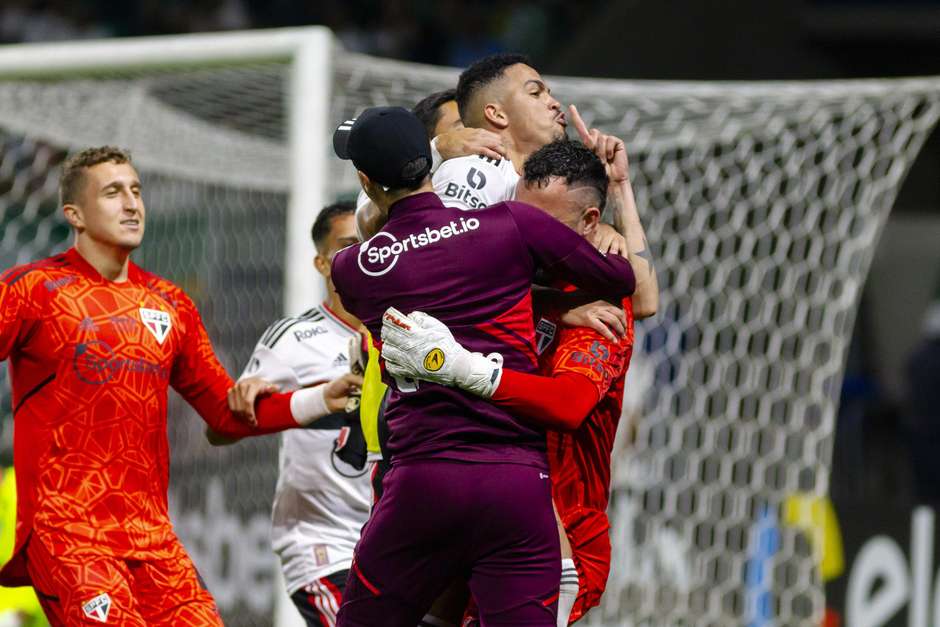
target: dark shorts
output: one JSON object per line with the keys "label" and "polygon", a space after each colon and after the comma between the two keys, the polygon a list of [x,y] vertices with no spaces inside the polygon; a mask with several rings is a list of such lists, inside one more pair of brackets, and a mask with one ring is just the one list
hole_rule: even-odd
{"label": "dark shorts", "polygon": [[560,549],[551,498],[551,487],[547,472],[524,465],[435,461],[398,463],[387,472],[383,484],[384,492],[362,534],[347,584],[337,624],[344,627],[415,627],[433,602],[456,579],[466,579],[486,625],[554,627],[560,577]]}
{"label": "dark shorts", "polygon": [[349,571],[342,570],[312,582],[291,595],[292,600],[305,621],[307,627],[334,627],[337,623],[337,614],[341,604]]}

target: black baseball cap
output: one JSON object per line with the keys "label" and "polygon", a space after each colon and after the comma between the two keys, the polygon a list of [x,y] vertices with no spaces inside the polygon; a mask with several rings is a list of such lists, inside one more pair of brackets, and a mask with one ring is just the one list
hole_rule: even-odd
{"label": "black baseball cap", "polygon": [[413,113],[401,107],[380,106],[367,109],[356,118],[342,123],[335,131],[333,137],[334,151],[339,158],[352,161],[356,168],[387,189],[413,188],[428,175],[432,162],[430,144],[425,127]]}

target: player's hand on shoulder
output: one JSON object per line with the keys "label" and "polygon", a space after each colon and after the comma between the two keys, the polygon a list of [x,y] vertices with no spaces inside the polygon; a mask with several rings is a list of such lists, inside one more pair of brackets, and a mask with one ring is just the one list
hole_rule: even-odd
{"label": "player's hand on shoulder", "polygon": [[438,151],[444,160],[452,159],[458,157],[472,155],[482,155],[489,158],[498,159],[506,158],[506,149],[500,136],[490,131],[483,129],[465,127],[446,132],[437,136],[435,144]]}
{"label": "player's hand on shoulder", "polygon": [[600,300],[571,309],[561,316],[561,323],[570,327],[586,327],[595,331],[611,342],[617,344],[621,338],[625,337],[627,330],[627,324],[626,315],[623,309],[605,301]]}
{"label": "player's hand on shoulder", "polygon": [[599,223],[591,239],[594,246],[597,250],[603,254],[616,254],[627,258],[628,253],[626,239],[612,226],[605,223]]}
{"label": "player's hand on shoulder", "polygon": [[629,179],[629,164],[626,149],[623,140],[615,136],[602,133],[599,129],[593,128],[590,131],[574,105],[570,105],[568,119],[571,120],[583,144],[594,152],[605,165],[611,185],[617,185]]}
{"label": "player's hand on shoulder", "polygon": [[239,380],[228,392],[227,399],[230,411],[239,419],[252,425],[257,425],[257,420],[255,414],[255,401],[260,396],[279,392],[279,387],[263,379],[256,377],[247,377]]}
{"label": "player's hand on shoulder", "polygon": [[324,392],[324,400],[328,409],[331,413],[335,413],[345,411],[350,397],[360,393],[363,383],[363,378],[361,374],[347,373],[325,384]]}

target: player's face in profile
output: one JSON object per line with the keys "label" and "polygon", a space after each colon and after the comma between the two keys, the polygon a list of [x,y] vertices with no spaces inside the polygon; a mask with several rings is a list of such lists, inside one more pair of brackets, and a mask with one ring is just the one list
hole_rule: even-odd
{"label": "player's face in profile", "polygon": [[79,201],[76,205],[81,216],[85,236],[100,243],[132,251],[142,243],[145,227],[145,208],[138,174],[132,165],[104,162],[86,169],[84,175],[85,185]]}
{"label": "player's face in profile", "polygon": [[435,137],[443,133],[457,129],[463,128],[463,124],[460,118],[456,101],[451,100],[446,102],[439,107],[440,117],[435,127],[434,132]]}
{"label": "player's face in profile", "polygon": [[551,96],[550,90],[538,72],[529,66],[522,64],[517,64],[505,69],[505,78],[508,82],[503,99],[503,104],[513,129],[513,134],[527,141],[543,145],[557,139],[565,137],[566,120],[559,102]]}
{"label": "player's face in profile", "polygon": [[324,252],[317,255],[316,269],[329,281],[330,277],[332,260],[337,252],[348,246],[356,244],[360,241],[356,233],[355,218],[354,214],[339,215],[332,219],[330,232],[326,239]]}
{"label": "player's face in profile", "polygon": [[547,184],[528,183],[524,180],[520,180],[516,189],[516,200],[538,207],[550,215],[576,231],[581,235],[585,235],[581,218],[584,212],[586,198],[584,189],[569,189],[563,177],[552,177]]}

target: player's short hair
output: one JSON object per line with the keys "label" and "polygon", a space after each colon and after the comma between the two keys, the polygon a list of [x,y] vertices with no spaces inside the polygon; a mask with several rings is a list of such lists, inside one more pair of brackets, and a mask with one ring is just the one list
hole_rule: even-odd
{"label": "player's short hair", "polygon": [[429,138],[433,138],[435,129],[442,115],[441,106],[456,99],[456,89],[452,88],[433,93],[423,99],[416,104],[412,110],[412,112],[422,123],[425,127]]}
{"label": "player's short hair", "polygon": [[529,156],[524,165],[523,178],[526,184],[545,184],[553,177],[562,177],[570,188],[588,188],[596,193],[597,206],[602,212],[606,203],[607,190],[609,179],[604,165],[595,153],[579,142],[566,139],[559,139],[544,146]]}
{"label": "player's short hair", "polygon": [[85,181],[85,173],[87,169],[102,163],[111,162],[118,164],[132,164],[130,152],[115,146],[104,146],[87,148],[71,156],[63,163],[59,183],[59,199],[62,206],[76,202],[77,198],[81,191]]}
{"label": "player's short hair", "polygon": [[525,55],[512,53],[499,53],[485,57],[475,62],[462,72],[458,80],[456,91],[456,99],[461,120],[468,121],[469,111],[474,96],[483,88],[503,76],[506,68],[518,64],[533,65]]}
{"label": "player's short hair", "polygon": [[332,229],[333,220],[338,217],[355,213],[355,204],[348,201],[340,201],[327,206],[322,209],[317,216],[311,229],[311,238],[319,253],[322,249]]}

